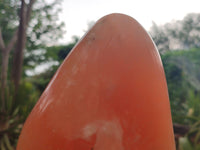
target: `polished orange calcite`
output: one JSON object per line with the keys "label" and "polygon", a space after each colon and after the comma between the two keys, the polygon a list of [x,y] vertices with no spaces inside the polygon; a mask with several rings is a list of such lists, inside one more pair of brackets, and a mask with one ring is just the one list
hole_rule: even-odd
{"label": "polished orange calcite", "polygon": [[158,52],[153,42],[150,37],[137,21],[128,16],[120,14],[111,14],[100,19],[75,47],[60,67],[49,84],[29,116],[24,126],[19,139],[17,150],[175,150],[174,138],[172,124],[168,94],[165,76],[161,60]]}

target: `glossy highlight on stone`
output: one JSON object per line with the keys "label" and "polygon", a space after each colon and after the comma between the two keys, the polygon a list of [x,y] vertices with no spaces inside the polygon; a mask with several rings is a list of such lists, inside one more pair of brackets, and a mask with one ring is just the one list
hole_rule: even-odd
{"label": "glossy highlight on stone", "polygon": [[29,116],[22,130],[18,143],[17,150],[175,150],[175,146],[169,101],[165,76],[161,60],[158,52],[153,42],[150,37],[137,21],[130,17],[122,14],[110,14],[100,19],[72,50],[54,76]]}

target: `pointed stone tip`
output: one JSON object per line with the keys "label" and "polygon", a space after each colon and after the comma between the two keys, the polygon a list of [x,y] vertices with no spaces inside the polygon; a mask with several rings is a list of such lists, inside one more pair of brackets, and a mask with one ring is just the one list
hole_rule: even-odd
{"label": "pointed stone tip", "polygon": [[99,19],[99,21],[102,20],[107,19],[111,19],[120,21],[122,19],[129,19],[133,21],[133,20],[137,22],[139,25],[139,21],[138,23],[137,20],[130,16],[122,13],[110,13],[112,14],[108,14]]}

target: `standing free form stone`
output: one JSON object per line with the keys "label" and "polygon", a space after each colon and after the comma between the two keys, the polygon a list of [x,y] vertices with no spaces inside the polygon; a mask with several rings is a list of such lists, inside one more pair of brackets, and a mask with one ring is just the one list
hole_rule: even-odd
{"label": "standing free form stone", "polygon": [[17,150],[175,150],[175,146],[169,101],[165,76],[161,60],[158,52],[153,42],[147,33],[138,22],[128,16],[120,14],[112,14],[101,18],[74,48],[65,60],[56,73],[44,92],[26,121],[20,136],[18,143]]}

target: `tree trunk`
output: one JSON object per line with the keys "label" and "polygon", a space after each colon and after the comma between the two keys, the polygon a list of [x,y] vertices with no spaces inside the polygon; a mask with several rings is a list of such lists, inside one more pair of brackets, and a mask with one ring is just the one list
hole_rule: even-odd
{"label": "tree trunk", "polygon": [[1,70],[0,81],[0,85],[1,103],[0,101],[1,105],[0,110],[1,112],[5,112],[6,106],[6,90],[8,90],[7,81],[8,68],[9,62],[9,58],[10,52],[13,48],[17,38],[18,29],[13,35],[13,36],[10,41],[8,45],[6,47],[2,36],[1,27],[0,29],[0,50],[2,55],[1,64]]}
{"label": "tree trunk", "polygon": [[7,85],[7,73],[8,69],[9,57],[9,51],[5,50],[7,49],[2,49],[2,55],[1,70],[1,100],[2,108],[1,108],[4,113],[5,109],[5,104],[6,96],[5,98],[6,94],[5,96]]}
{"label": "tree trunk", "polygon": [[24,51],[26,43],[26,33],[29,21],[30,21],[32,10],[33,4],[34,4],[36,0],[30,0],[28,5],[26,4],[24,0],[21,0],[21,5],[20,16],[20,20],[18,36],[17,45],[14,54],[12,70],[12,80],[14,84],[15,88],[15,94],[16,94],[18,89],[21,77],[23,62],[24,55]]}
{"label": "tree trunk", "polygon": [[16,48],[14,52],[13,64],[12,73],[12,78],[14,85],[15,89],[15,93],[17,93],[18,88],[21,77],[22,68],[23,62],[24,50],[26,42],[26,5],[24,1],[25,0],[22,0],[21,6],[20,17],[20,22],[19,27],[18,38]]}

